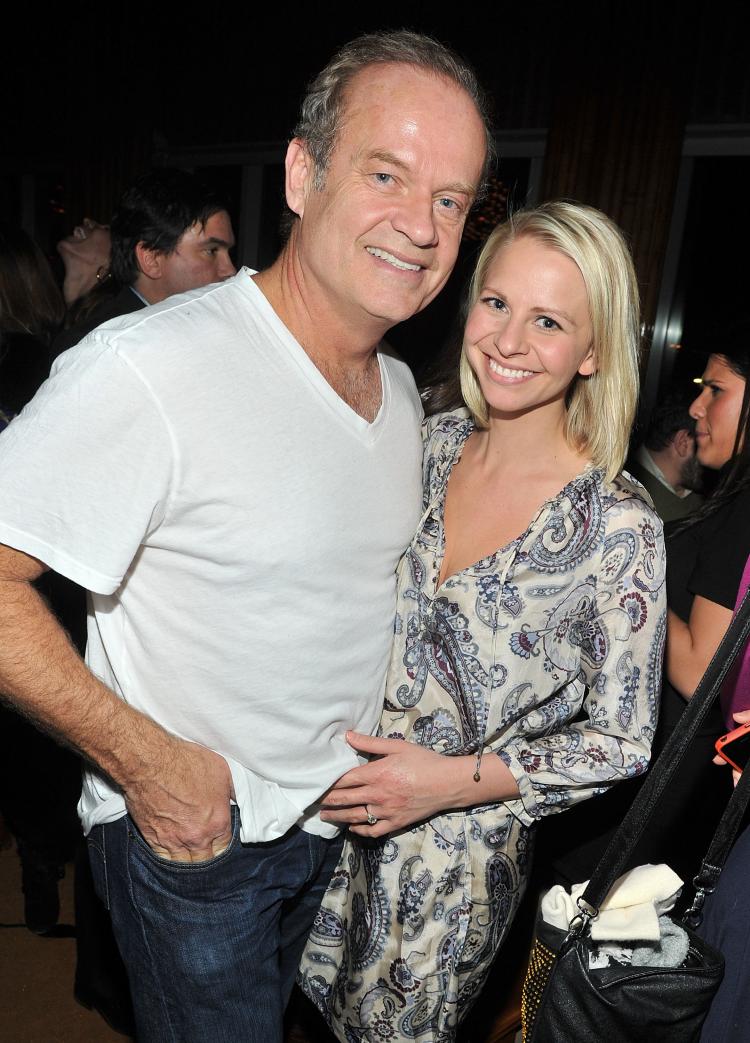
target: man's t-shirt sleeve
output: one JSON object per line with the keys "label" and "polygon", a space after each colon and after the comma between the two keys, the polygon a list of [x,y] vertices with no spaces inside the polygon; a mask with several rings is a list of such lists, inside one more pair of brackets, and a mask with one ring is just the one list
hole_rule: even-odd
{"label": "man's t-shirt sleeve", "polygon": [[139,371],[107,342],[105,335],[95,334],[57,360],[52,375],[17,419],[0,435],[0,541],[41,560],[46,565],[96,593],[109,594],[118,588],[145,537],[159,526],[168,507],[175,466],[174,444],[158,399]]}

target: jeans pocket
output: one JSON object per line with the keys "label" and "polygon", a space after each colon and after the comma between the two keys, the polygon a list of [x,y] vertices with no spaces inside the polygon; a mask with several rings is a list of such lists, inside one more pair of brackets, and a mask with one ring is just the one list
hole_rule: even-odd
{"label": "jeans pocket", "polygon": [[98,897],[109,911],[110,908],[109,884],[108,879],[106,853],[105,830],[100,824],[92,828],[86,839],[90,867],[95,891]]}
{"label": "jeans pocket", "polygon": [[229,843],[223,851],[209,859],[198,861],[187,861],[171,859],[160,855],[151,847],[130,815],[126,815],[128,827],[128,839],[133,842],[132,847],[154,864],[165,869],[171,869],[178,872],[199,872],[213,867],[225,861],[232,853],[239,842],[240,828],[240,821],[239,808],[235,805],[231,805],[230,809],[231,821],[231,838]]}

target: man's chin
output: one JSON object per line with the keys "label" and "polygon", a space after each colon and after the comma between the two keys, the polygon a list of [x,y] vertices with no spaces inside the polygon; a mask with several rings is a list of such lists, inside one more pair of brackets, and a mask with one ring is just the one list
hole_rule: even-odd
{"label": "man's chin", "polygon": [[388,328],[395,326],[411,318],[420,312],[426,307],[428,302],[411,304],[407,303],[402,307],[394,306],[394,302],[392,301],[379,307],[377,305],[369,309],[371,316],[381,322]]}
{"label": "man's chin", "polygon": [[680,474],[680,484],[682,488],[691,492],[702,493],[705,485],[704,478],[704,469],[696,455],[689,460],[682,467]]}

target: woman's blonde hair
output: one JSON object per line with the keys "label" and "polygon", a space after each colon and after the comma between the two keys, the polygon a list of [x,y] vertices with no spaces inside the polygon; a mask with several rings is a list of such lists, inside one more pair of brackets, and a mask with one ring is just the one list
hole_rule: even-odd
{"label": "woman's blonde hair", "polygon": [[[532,209],[520,211],[493,230],[481,253],[470,286],[466,313],[473,307],[481,293],[488,269],[500,250],[514,240],[527,235],[570,258],[578,266],[586,286],[592,330],[592,343],[595,371],[592,375],[574,379],[566,400],[565,435],[569,443],[603,469],[610,481],[623,467],[634,420],[639,389],[639,296],[633,261],[621,230],[605,215],[592,207],[567,201],[550,201]],[[478,427],[487,428],[489,419],[488,405],[462,347],[460,363],[460,381],[463,398]]]}

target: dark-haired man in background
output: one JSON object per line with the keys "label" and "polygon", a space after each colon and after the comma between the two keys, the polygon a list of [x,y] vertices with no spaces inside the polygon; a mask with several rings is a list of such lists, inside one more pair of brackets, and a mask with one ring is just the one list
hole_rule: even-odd
{"label": "dark-haired man in background", "polygon": [[689,397],[676,392],[655,407],[642,442],[626,466],[649,492],[657,512],[665,523],[685,517],[701,506],[703,498],[698,491],[702,483],[702,468],[696,456],[695,423],[689,413]]}
{"label": "dark-haired man in background", "polygon": [[[346,741],[346,730],[374,731],[381,709],[393,629],[396,567],[421,513],[421,402],[408,367],[380,345],[388,329],[426,307],[444,286],[455,263],[464,222],[485,175],[491,141],[472,70],[438,42],[406,31],[363,36],[342,49],[310,86],[286,160],[286,200],[295,216],[289,238],[275,264],[260,274],[247,272],[99,329],[61,359],[30,410],[3,433],[0,453],[0,687],[17,705],[80,750],[91,762],[80,807],[99,890],[109,906],[132,986],[139,1041],[280,1042],[282,1018],[306,936],[341,848],[337,829],[319,818],[319,797],[359,759]],[[86,585],[93,595],[86,670],[29,587],[43,563]]]}
{"label": "dark-haired man in background", "polygon": [[[232,225],[225,203],[217,193],[188,172],[166,167],[145,172],[124,192],[111,223],[111,253],[109,275],[120,291],[107,296],[80,321],[57,337],[52,348],[55,356],[77,343],[98,326],[112,319],[160,302],[172,295],[220,281],[236,273],[230,254],[234,244]],[[85,223],[78,227],[78,238],[87,234]]]}

